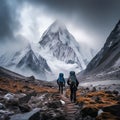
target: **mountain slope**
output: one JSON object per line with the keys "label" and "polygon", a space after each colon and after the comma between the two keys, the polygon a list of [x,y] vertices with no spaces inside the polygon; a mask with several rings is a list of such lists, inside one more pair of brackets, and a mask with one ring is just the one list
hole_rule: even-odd
{"label": "mountain slope", "polygon": [[2,77],[16,79],[16,78],[21,79],[26,79],[26,77],[11,71],[0,66],[0,75],[1,79]]}
{"label": "mountain slope", "polygon": [[79,65],[80,69],[84,69],[86,66],[86,65],[83,59],[82,60],[83,56],[82,58],[80,51],[80,47],[76,40],[75,39],[68,31],[65,25],[62,23],[58,21],[55,21],[45,32],[42,37],[40,42],[39,42],[41,46],[45,49],[46,49],[51,52],[53,56],[57,58],[59,60],[64,61],[64,62],[73,64],[76,63]]}
{"label": "mountain slope", "polygon": [[119,72],[120,74],[120,21],[119,21],[107,39],[105,44],[104,45],[104,46],[99,52],[91,61],[88,65],[85,71],[85,73],[99,73],[101,70],[101,72],[106,71],[108,74],[108,72],[111,73]]}
{"label": "mountain slope", "polygon": [[30,44],[28,44],[25,48],[19,51],[12,53],[11,52],[11,56],[9,60],[8,61],[9,62],[5,62],[3,61],[7,61],[8,57],[7,56],[6,54],[2,55],[1,58],[1,65],[4,67],[10,68],[9,69],[17,72],[26,76],[30,76],[33,75],[40,79],[45,80],[46,80],[46,72],[51,72],[51,70],[48,65],[46,61],[43,57],[39,55],[40,56],[36,56],[33,50],[32,49]]}

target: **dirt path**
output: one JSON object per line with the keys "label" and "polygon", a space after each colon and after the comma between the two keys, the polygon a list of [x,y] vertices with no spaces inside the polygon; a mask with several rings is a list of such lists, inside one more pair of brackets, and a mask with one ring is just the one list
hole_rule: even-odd
{"label": "dirt path", "polygon": [[66,119],[69,120],[76,120],[77,115],[78,117],[79,110],[79,106],[77,105],[74,104],[76,103],[70,103],[72,102],[68,99],[70,98],[65,97],[65,94],[64,94],[62,95],[61,96],[62,99],[65,103],[64,108],[63,108],[66,114]]}

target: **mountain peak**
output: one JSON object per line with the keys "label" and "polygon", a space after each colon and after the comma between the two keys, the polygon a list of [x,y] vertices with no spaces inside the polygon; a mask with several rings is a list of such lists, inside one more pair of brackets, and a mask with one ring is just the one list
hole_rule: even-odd
{"label": "mountain peak", "polygon": [[62,21],[58,20],[55,20],[52,25],[57,25],[61,27],[61,26],[65,26],[65,25]]}
{"label": "mountain peak", "polygon": [[55,33],[59,31],[63,31],[67,29],[64,23],[59,20],[54,21],[53,23],[49,28],[49,30],[53,33]]}

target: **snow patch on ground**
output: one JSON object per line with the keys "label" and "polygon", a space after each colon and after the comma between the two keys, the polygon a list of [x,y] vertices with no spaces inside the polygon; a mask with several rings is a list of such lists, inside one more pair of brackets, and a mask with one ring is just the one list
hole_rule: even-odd
{"label": "snow patch on ground", "polygon": [[114,84],[118,85],[119,84],[120,86],[120,80],[107,80],[103,81],[96,81],[90,82],[80,83],[80,86],[84,86],[85,87],[93,85],[91,86],[95,87],[93,86],[104,85],[109,85]]}

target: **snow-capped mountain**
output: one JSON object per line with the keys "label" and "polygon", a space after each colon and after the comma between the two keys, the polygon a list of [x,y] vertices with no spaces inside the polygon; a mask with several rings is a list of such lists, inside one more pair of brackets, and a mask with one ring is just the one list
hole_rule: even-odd
{"label": "snow-capped mountain", "polygon": [[[58,21],[55,21],[44,33],[39,43],[33,44],[35,43],[28,43],[30,42],[23,43],[24,39],[21,43],[13,45],[13,42],[11,48],[13,49],[12,51],[8,49],[6,53],[4,53],[0,54],[0,66],[4,67],[11,70],[19,73],[23,75],[28,76],[34,75],[37,78],[43,80],[53,80],[57,78],[59,73],[62,72],[65,74],[65,77],[68,77],[69,73],[69,71],[73,70],[77,73],[85,68],[88,63],[92,58],[93,57],[92,53],[92,49],[87,47],[83,44],[79,45],[79,44],[75,39],[69,32],[64,24]],[[20,44],[22,45],[22,48],[18,49]]]}
{"label": "snow-capped mountain", "polygon": [[44,80],[48,79],[46,78],[46,74],[47,70],[49,72],[51,72],[51,70],[48,65],[45,59],[39,55],[37,57],[35,54],[32,49],[30,44],[28,44],[24,49],[13,53],[11,53],[11,57],[10,58],[12,58],[7,61],[9,62],[3,62],[5,61],[9,58],[7,56],[9,56],[5,54],[1,56],[1,60],[0,62],[2,63],[0,63],[2,66],[7,68],[8,66],[11,70],[16,71],[24,75],[29,76],[34,75],[38,78]]}
{"label": "snow-capped mountain", "polygon": [[25,55],[19,62],[17,65],[17,68],[19,68],[23,70],[24,72],[25,70],[28,71],[28,69],[32,71],[30,72],[32,72],[37,75],[41,75],[40,76],[39,78],[43,79],[41,80],[46,79],[46,75],[45,72],[48,71],[50,72],[51,71],[45,59],[43,58],[42,58],[39,54],[38,59],[32,49],[30,48],[29,50]]}
{"label": "snow-capped mountain", "polygon": [[39,43],[40,43],[40,44],[43,48],[49,50],[47,51],[51,52],[51,54],[59,60],[64,61],[64,62],[70,64],[68,63],[72,64],[76,63],[81,68],[79,69],[84,69],[86,66],[86,64],[81,54],[80,47],[76,40],[75,39],[68,31],[65,25],[59,21],[55,21],[45,32],[42,37]]}
{"label": "snow-capped mountain", "polygon": [[108,72],[112,71],[115,72],[119,71],[120,73],[120,21],[119,21],[109,36],[106,41],[106,42],[103,47],[98,53],[91,61],[88,65],[85,71],[88,73],[91,71],[94,72],[106,71]]}

